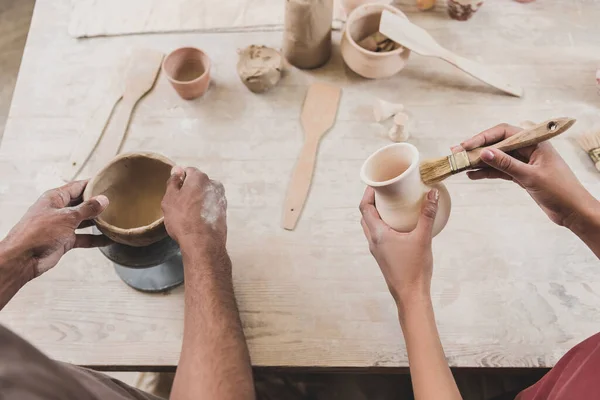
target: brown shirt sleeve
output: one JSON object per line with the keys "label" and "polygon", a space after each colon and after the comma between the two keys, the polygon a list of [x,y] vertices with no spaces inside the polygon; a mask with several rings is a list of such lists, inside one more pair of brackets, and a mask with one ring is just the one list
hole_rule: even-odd
{"label": "brown shirt sleeve", "polygon": [[94,371],[51,360],[23,339],[4,327],[0,325],[0,400],[84,400],[89,399],[140,400],[158,400],[159,398],[140,391],[127,385],[120,381]]}

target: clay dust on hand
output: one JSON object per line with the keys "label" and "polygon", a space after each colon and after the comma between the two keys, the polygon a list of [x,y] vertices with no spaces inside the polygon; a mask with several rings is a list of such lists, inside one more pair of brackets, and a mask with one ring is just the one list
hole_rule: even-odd
{"label": "clay dust on hand", "polygon": [[204,200],[201,212],[201,218],[214,229],[218,221],[226,216],[227,202],[225,195],[225,191],[223,186],[220,182],[211,180],[209,184],[205,187],[204,194]]}

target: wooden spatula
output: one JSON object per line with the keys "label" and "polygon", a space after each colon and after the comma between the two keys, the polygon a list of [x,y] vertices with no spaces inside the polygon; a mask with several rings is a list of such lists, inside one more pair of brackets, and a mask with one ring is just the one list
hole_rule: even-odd
{"label": "wooden spatula", "polygon": [[83,169],[100,140],[112,113],[118,101],[122,98],[123,92],[123,85],[120,78],[117,82],[114,78],[111,83],[106,85],[101,103],[88,120],[71,153],[68,164],[64,166],[61,176],[66,182],[74,180]]}
{"label": "wooden spatula", "polygon": [[284,205],[282,224],[283,229],[291,230],[295,228],[309,191],[315,166],[316,158],[320,140],[332,126],[335,120],[341,93],[340,88],[323,83],[314,83],[309,88],[305,99],[301,116],[301,122],[304,132],[304,144],[294,170],[288,189]]}
{"label": "wooden spatula", "polygon": [[452,64],[477,79],[502,91],[520,98],[523,94],[523,89],[516,85],[511,84],[507,79],[495,73],[485,66],[457,55],[439,45],[431,35],[420,27],[410,22],[408,18],[399,16],[385,10],[382,14],[379,29],[380,32],[394,41],[420,55],[440,58]]}
{"label": "wooden spatula", "polygon": [[123,96],[119,107],[112,119],[110,124],[102,136],[94,153],[93,161],[91,172],[95,173],[109,161],[117,155],[121,148],[131,117],[133,111],[138,101],[148,92],[152,89],[158,75],[163,56],[163,53],[149,49],[135,49],[132,54],[127,68],[125,74],[125,80]]}

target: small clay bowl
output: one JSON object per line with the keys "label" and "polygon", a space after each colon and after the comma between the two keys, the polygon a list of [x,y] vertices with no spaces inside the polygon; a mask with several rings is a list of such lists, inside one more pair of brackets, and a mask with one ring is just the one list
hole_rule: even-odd
{"label": "small clay bowl", "polygon": [[211,62],[208,56],[202,50],[191,47],[178,48],[172,52],[163,60],[162,69],[173,87],[181,98],[188,100],[194,99],[203,95],[209,87]]}
{"label": "small clay bowl", "polygon": [[109,205],[99,217],[94,221],[99,230],[113,241],[130,246],[139,247],[150,245],[166,237],[167,233],[164,224],[164,219],[161,208],[161,202],[166,191],[166,185],[171,170],[175,163],[169,159],[157,153],[143,152],[121,154],[116,157],[88,182],[82,198],[86,200],[98,195],[106,195],[109,200]]}
{"label": "small clay bowl", "polygon": [[342,56],[347,66],[359,75],[372,79],[384,78],[392,76],[404,68],[410,54],[410,50],[401,46],[391,51],[385,52],[374,52],[361,47],[358,43],[373,33],[378,31],[382,12],[387,10],[399,16],[406,18],[405,14],[396,8],[387,4],[375,3],[368,3],[360,6],[353,10],[347,20],[342,37],[341,44],[341,50]]}

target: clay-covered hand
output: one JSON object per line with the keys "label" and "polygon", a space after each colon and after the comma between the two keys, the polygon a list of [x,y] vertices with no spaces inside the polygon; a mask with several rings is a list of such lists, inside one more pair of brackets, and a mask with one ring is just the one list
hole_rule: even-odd
{"label": "clay-covered hand", "polygon": [[438,206],[439,193],[437,189],[432,189],[425,197],[417,225],[413,231],[406,233],[397,232],[388,226],[381,218],[375,206],[375,194],[372,188],[368,187],[360,204],[360,210],[362,215],[361,224],[372,254],[376,260],[383,274],[389,289],[397,304],[401,306],[415,298],[429,297],[433,265],[432,246],[432,230]]}
{"label": "clay-covered hand", "polygon": [[227,233],[226,216],[227,203],[224,188],[220,182],[212,180],[204,173],[195,168],[184,168],[177,166],[172,169],[171,176],[167,183],[167,190],[162,202],[162,209],[164,216],[165,226],[169,235],[178,243],[184,252],[189,249],[199,250],[211,254],[220,254],[225,250]]}
{"label": "clay-covered hand", "polygon": [[[555,224],[569,227],[575,222],[581,212],[592,203],[598,203],[582,185],[566,163],[549,142],[544,142],[537,145],[531,146],[517,150],[510,155],[496,149],[484,150],[481,154],[481,158],[489,167],[467,172],[471,180],[490,179],[500,179],[511,180],[523,187]],[[491,145],[515,134],[522,129],[506,124],[501,124],[485,131],[461,143],[461,147],[466,150]]]}
{"label": "clay-covered hand", "polygon": [[17,260],[31,270],[26,275],[31,279],[40,275],[56,265],[62,256],[68,251],[74,248],[102,247],[112,243],[105,235],[79,234],[75,233],[77,229],[92,226],[92,220],[104,211],[110,201],[106,196],[100,195],[83,202],[81,197],[88,181],[75,181],[61,187],[47,191],[31,206],[19,222],[13,228],[0,245],[4,257],[8,260],[13,261]]}

